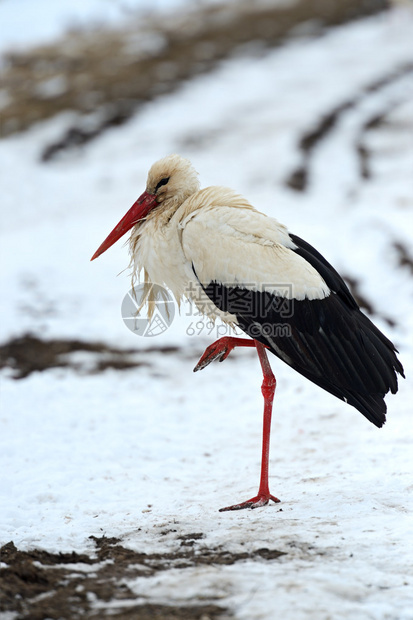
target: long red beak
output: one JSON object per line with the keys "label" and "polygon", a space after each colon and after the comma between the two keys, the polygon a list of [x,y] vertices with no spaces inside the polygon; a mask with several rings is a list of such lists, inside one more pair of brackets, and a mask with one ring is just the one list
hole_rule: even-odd
{"label": "long red beak", "polygon": [[127,232],[139,221],[145,217],[157,204],[156,196],[145,191],[137,200],[126,214],[99,247],[91,259],[92,261],[102,254]]}

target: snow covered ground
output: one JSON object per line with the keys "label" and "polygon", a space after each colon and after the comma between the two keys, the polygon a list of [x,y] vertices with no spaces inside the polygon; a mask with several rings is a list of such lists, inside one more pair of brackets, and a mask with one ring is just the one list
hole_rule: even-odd
{"label": "snow covered ground", "polygon": [[[189,6],[192,10],[209,5],[221,4],[221,0],[86,0],[62,0],[52,3],[48,0],[2,0],[0,6],[0,53],[26,49],[38,44],[45,44],[55,41],[69,29],[78,29],[99,28],[107,26],[121,26],[131,18],[151,15],[156,16],[173,14],[174,11],[184,10]],[[295,0],[271,0],[271,4],[286,4]],[[227,5],[230,2],[236,3],[240,0],[226,0]],[[259,0],[264,5],[268,0]]]}
{"label": "snow covered ground", "polygon": [[[57,368],[14,381],[10,368],[1,374],[0,451],[0,543],[12,540],[20,549],[41,548],[53,551],[93,551],[89,536],[119,536],[124,546],[146,552],[178,549],[181,535],[203,532],[202,545],[238,552],[266,547],[287,553],[274,561],[250,560],[229,565],[174,569],[127,583],[144,601],[189,603],[198,598],[221,604],[238,618],[339,618],[405,620],[413,618],[412,436],[411,407],[413,277],[408,265],[400,266],[400,245],[412,254],[413,168],[413,14],[406,10],[384,14],[334,29],[318,39],[297,39],[259,58],[239,57],[147,105],[131,122],[107,133],[83,149],[45,165],[38,159],[43,147],[61,135],[77,115],[70,112],[0,142],[2,205],[1,343],[29,332],[43,338],[75,338],[138,350],[148,366],[89,374],[91,353],[76,357],[78,370]],[[88,259],[144,188],[147,170],[156,159],[172,151],[191,158],[204,184],[229,185],[246,195],[250,201],[317,247],[343,274],[358,281],[359,289],[375,310],[374,320],[396,343],[408,377],[397,396],[388,397],[388,422],[382,430],[375,429],[359,413],[307,382],[276,360],[272,362],[278,381],[274,410],[270,478],[271,490],[283,503],[251,511],[218,514],[219,507],[250,497],[258,482],[262,412],[259,363],[250,351],[235,351],[228,360],[194,375],[191,371],[204,347],[218,334],[202,330],[199,338],[186,334],[193,319],[187,307],[166,333],[153,339],[135,337],[120,320],[120,304],[129,287],[127,250],[120,243],[92,264]],[[300,152],[299,139],[344,103],[348,103],[310,153]],[[309,177],[305,192],[292,191],[285,181],[303,164]],[[144,353],[149,346],[180,346],[175,355]]]}
{"label": "snow covered ground", "polygon": [[131,16],[153,12],[172,10],[183,6],[188,0],[62,0],[52,3],[47,0],[2,0],[0,7],[0,51],[6,51],[24,49],[39,43],[43,44],[56,40],[69,28],[87,28],[91,26],[98,26],[120,24]]}

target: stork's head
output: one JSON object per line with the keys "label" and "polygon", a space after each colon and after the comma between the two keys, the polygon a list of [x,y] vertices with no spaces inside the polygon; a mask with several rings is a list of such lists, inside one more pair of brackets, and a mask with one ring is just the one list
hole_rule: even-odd
{"label": "stork's head", "polygon": [[162,159],[153,164],[148,174],[146,189],[96,251],[91,260],[93,260],[102,254],[135,225],[139,224],[155,209],[164,209],[172,207],[178,208],[185,200],[199,189],[198,176],[190,161],[174,153]]}

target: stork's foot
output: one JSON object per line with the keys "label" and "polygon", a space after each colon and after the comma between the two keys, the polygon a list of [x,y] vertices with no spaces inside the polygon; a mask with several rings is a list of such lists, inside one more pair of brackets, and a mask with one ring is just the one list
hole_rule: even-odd
{"label": "stork's foot", "polygon": [[233,340],[234,342],[235,338],[228,337],[224,337],[219,339],[215,342],[208,346],[195,367],[194,372],[201,370],[212,362],[216,360],[221,362],[225,360],[234,347]]}
{"label": "stork's foot", "polygon": [[251,508],[252,509],[264,506],[268,504],[270,500],[275,501],[273,502],[278,503],[281,501],[277,498],[269,494],[258,494],[258,495],[244,502],[227,507],[219,509],[219,512],[239,510],[247,508]]}

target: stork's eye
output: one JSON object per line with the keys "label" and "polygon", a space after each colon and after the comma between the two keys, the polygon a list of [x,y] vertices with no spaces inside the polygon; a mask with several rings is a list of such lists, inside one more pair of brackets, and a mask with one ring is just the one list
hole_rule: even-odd
{"label": "stork's eye", "polygon": [[155,194],[160,188],[161,187],[165,185],[169,182],[170,177],[168,177],[160,180],[156,186],[155,190]]}

